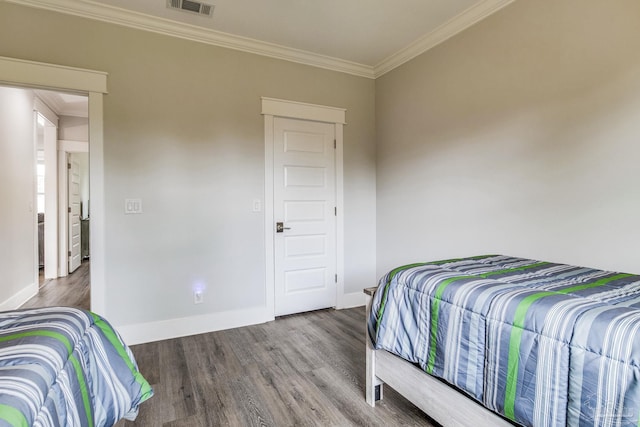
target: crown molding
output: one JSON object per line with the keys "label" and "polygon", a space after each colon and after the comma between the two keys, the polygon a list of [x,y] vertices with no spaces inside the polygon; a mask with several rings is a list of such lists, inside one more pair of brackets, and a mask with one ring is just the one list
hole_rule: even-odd
{"label": "crown molding", "polygon": [[483,0],[451,19],[441,26],[388,57],[375,66],[371,66],[302,50],[187,24],[103,4],[89,0],[0,0],[11,3],[63,13],[142,30],[250,53],[363,77],[374,79],[383,75],[427,51],[516,0]]}
{"label": "crown molding", "polygon": [[374,78],[377,78],[396,68],[423,53],[429,50],[492,14],[516,0],[484,0],[467,9],[460,14],[454,17],[433,31],[421,37],[406,47],[391,55],[379,63],[374,68]]}
{"label": "crown molding", "polygon": [[36,88],[35,92],[36,96],[48,107],[57,115],[62,115],[60,112],[63,107],[56,96],[52,92],[37,90]]}
{"label": "crown molding", "polygon": [[326,69],[368,78],[374,79],[373,67],[358,63],[287,47],[275,44],[183,23],[179,23],[166,19],[124,9],[87,0],[3,0],[11,3],[63,13],[128,27],[157,33],[217,46]]}
{"label": "crown molding", "polygon": [[[88,118],[88,102],[66,102],[59,93],[46,90],[35,89],[35,93],[57,116],[70,116]],[[86,97],[84,99],[88,101]]]}

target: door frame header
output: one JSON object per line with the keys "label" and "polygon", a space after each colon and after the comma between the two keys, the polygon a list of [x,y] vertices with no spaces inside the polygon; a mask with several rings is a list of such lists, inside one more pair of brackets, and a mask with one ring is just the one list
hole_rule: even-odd
{"label": "door frame header", "polygon": [[0,82],[6,84],[13,85],[17,84],[26,86],[30,88],[41,88],[57,90],[68,90],[86,93],[90,92],[107,94],[107,79],[108,73],[105,72],[44,63],[0,56],[0,68],[2,72],[0,76]]}
{"label": "door frame header", "polygon": [[346,113],[346,109],[342,108],[325,106],[316,104],[312,104],[294,101],[283,100],[274,98],[262,97],[262,114],[281,117],[292,118],[346,125],[345,117]]}

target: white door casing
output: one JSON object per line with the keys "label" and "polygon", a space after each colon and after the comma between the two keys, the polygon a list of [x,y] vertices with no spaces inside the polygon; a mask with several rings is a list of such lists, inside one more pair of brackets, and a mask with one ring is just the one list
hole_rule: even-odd
{"label": "white door casing", "polygon": [[275,268],[276,222],[280,221],[284,222],[283,218],[276,221],[274,199],[274,158],[275,142],[274,123],[277,117],[319,122],[333,125],[335,141],[334,157],[335,207],[334,214],[335,228],[335,269],[336,273],[333,278],[336,291],[335,307],[340,308],[344,307],[344,238],[343,207],[343,127],[345,123],[345,109],[263,97],[262,102],[262,112],[264,116],[265,132],[265,184],[264,207],[265,233],[265,306],[275,314]]}
{"label": "white door casing", "polygon": [[[90,232],[91,236],[90,249],[92,260],[90,268],[91,284],[91,310],[104,316],[108,316],[106,304],[105,265],[105,229],[103,138],[104,131],[103,114],[103,94],[107,94],[107,73],[103,72],[69,67],[5,57],[0,56],[0,84],[56,90],[68,90],[89,95],[89,138],[92,148],[89,156],[90,168],[90,188],[91,200],[90,213],[91,219]],[[37,245],[34,245],[34,264],[37,260]],[[38,279],[35,273],[34,278],[36,284]],[[37,218],[34,211],[34,224]]]}
{"label": "white door casing", "polygon": [[277,316],[336,306],[336,229],[335,200],[336,196],[335,181],[335,124],[276,117],[274,121],[274,216],[279,227],[275,226],[275,315]]}
{"label": "white door casing", "polygon": [[68,270],[69,274],[76,270],[81,265],[81,238],[80,215],[80,167],[77,160],[70,158],[68,165],[68,227],[69,231],[68,236],[69,241],[68,244]]}
{"label": "white door casing", "polygon": [[57,140],[57,122],[53,123],[46,119],[44,129],[44,149],[45,171],[45,200],[44,245],[45,249],[44,262],[44,279],[53,279],[58,278],[60,274],[58,261],[59,257],[58,248],[59,250],[58,215],[58,197]]}

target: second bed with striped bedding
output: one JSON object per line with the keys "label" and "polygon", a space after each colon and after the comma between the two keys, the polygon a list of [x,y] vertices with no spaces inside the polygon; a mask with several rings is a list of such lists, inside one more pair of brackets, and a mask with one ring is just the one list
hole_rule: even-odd
{"label": "second bed with striped bedding", "polygon": [[614,426],[638,425],[640,417],[640,276],[499,255],[484,256],[407,265],[393,270],[381,279],[368,320],[369,334],[377,349],[387,350],[419,365],[428,373],[446,380],[492,410],[519,424],[535,426],[581,425]]}

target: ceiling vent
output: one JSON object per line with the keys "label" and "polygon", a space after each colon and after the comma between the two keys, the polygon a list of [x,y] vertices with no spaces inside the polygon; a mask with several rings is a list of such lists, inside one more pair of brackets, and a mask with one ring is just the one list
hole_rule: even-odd
{"label": "ceiling vent", "polygon": [[214,5],[206,4],[201,2],[190,0],[167,0],[167,7],[169,8],[187,12],[194,13],[211,17],[213,14]]}

